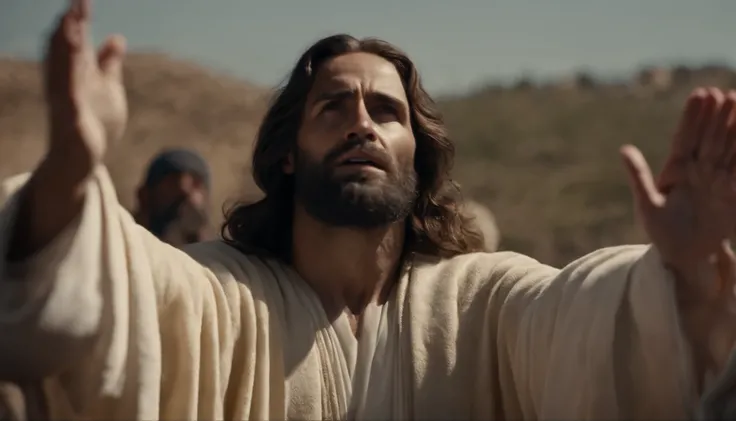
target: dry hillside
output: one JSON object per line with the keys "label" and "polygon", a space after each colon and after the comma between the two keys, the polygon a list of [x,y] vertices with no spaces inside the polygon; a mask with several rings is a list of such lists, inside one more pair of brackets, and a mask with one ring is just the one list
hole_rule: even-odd
{"label": "dry hillside", "polygon": [[496,214],[502,237],[502,248],[525,252],[547,263],[563,264],[597,247],[645,241],[636,224],[625,172],[619,159],[618,148],[622,143],[633,143],[642,149],[655,171],[661,167],[682,106],[694,86],[713,86],[736,88],[736,74],[726,67],[710,66],[698,69],[650,69],[625,82],[600,84],[587,74],[557,83],[535,86],[524,80],[512,88],[488,87],[466,96],[442,101],[443,112],[458,147],[455,174],[467,194],[490,206]]}
{"label": "dry hillside", "polygon": [[[630,196],[616,150],[621,143],[630,142],[639,145],[657,168],[661,163],[682,103],[693,85],[736,87],[736,76],[727,68],[712,66],[699,69],[649,69],[624,82],[600,84],[591,75],[577,75],[551,84],[539,85],[525,79],[511,87],[489,86],[474,93],[439,101],[459,150],[455,173],[468,195],[493,208],[503,236],[502,248],[524,252],[547,263],[562,264],[595,247],[643,240],[633,221]],[[216,181],[216,215],[223,201],[237,198],[254,191],[247,175],[253,135],[264,108],[266,90],[159,55],[132,55],[125,70],[132,115],[126,138],[110,156],[109,165],[124,205],[131,206],[135,187],[150,156],[164,145],[186,145],[201,151],[211,161]],[[0,60],[0,177],[31,168],[41,154],[44,128],[38,71],[34,63]]]}
{"label": "dry hillside", "polygon": [[[126,60],[125,77],[131,115],[125,138],[113,147],[108,157],[110,172],[117,185],[121,201],[127,207],[133,206],[135,190],[151,157],[162,147],[177,145],[190,147],[202,153],[211,164],[214,178],[214,215],[221,215],[223,201],[243,198],[244,189],[253,190],[246,172],[250,164],[252,140],[265,107],[268,91],[225,75],[215,74],[196,65],[156,54],[132,54]],[[0,177],[30,169],[38,160],[44,148],[43,138],[45,123],[41,101],[40,73],[36,63],[5,59],[0,62]]]}

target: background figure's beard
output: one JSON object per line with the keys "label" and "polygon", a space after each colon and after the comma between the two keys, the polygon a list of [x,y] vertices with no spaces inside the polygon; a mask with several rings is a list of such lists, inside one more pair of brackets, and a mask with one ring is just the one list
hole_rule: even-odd
{"label": "background figure's beard", "polygon": [[383,182],[373,183],[360,174],[338,178],[333,171],[335,167],[328,164],[334,161],[331,157],[342,154],[347,147],[343,147],[338,151],[331,152],[323,161],[314,160],[302,150],[297,151],[295,158],[295,192],[296,198],[310,215],[326,224],[341,227],[373,228],[386,225],[406,218],[412,211],[417,195],[417,186],[416,173],[411,165],[402,173],[388,172]]}
{"label": "background figure's beard", "polygon": [[151,214],[149,230],[159,239],[177,247],[196,242],[201,241],[200,233],[207,224],[208,220],[206,213],[201,209],[196,208],[185,199],[187,198],[183,198],[173,203],[165,209]]}

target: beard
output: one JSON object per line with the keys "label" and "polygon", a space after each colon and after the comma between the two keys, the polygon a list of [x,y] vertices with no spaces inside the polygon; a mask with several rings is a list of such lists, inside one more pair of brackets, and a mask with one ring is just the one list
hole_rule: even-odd
{"label": "beard", "polygon": [[149,231],[163,241],[178,247],[183,245],[200,241],[200,233],[207,224],[208,220],[206,210],[198,208],[186,201],[184,197],[168,206],[151,212],[149,223]]}
{"label": "beard", "polygon": [[335,171],[336,166],[332,164],[338,157],[356,146],[348,142],[332,151],[321,160],[312,158],[306,151],[299,149],[295,155],[295,197],[310,216],[328,225],[339,227],[350,227],[366,229],[384,226],[405,219],[412,212],[417,195],[417,176],[413,166],[409,165],[403,168],[393,165],[394,171],[385,171],[385,177],[378,178],[360,173],[345,175],[337,175]]}

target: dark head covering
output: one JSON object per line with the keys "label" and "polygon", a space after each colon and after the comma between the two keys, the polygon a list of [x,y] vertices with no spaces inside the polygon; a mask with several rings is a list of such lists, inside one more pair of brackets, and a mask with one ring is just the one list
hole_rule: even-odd
{"label": "dark head covering", "polygon": [[196,176],[202,180],[208,190],[210,187],[210,170],[208,165],[204,158],[198,153],[191,150],[179,148],[164,149],[153,159],[149,165],[145,181],[145,186],[152,187],[168,175],[174,173],[188,173]]}

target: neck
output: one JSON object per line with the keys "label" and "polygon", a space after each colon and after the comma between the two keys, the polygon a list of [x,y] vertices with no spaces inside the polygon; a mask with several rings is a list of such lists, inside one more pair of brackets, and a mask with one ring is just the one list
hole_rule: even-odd
{"label": "neck", "polygon": [[306,213],[301,207],[297,206],[294,215],[292,250],[292,261],[295,268],[302,278],[309,283],[319,296],[329,316],[338,316],[346,307],[354,314],[359,315],[371,301],[384,302],[398,277],[405,237],[404,221],[373,229],[339,228],[326,225],[316,220]]}

